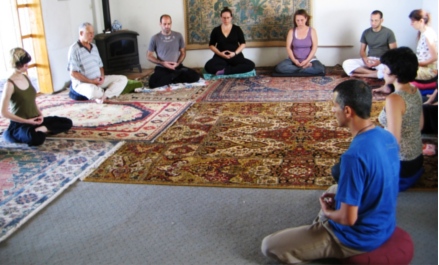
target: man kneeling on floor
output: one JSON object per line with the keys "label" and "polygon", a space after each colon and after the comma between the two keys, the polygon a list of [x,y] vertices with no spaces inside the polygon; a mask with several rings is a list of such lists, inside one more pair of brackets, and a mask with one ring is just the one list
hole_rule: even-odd
{"label": "man kneeling on floor", "polygon": [[386,130],[374,125],[370,118],[372,99],[371,88],[361,80],[348,80],[335,87],[333,94],[333,111],[339,126],[349,128],[353,138],[349,148],[341,157],[341,168],[339,184],[331,187],[319,198],[321,209],[319,214],[312,224],[299,227],[282,230],[268,236],[263,239],[261,248],[264,255],[291,264],[325,258],[345,258],[374,250],[379,247],[389,239],[393,233],[396,226],[396,207],[399,178],[399,146],[394,136]]}

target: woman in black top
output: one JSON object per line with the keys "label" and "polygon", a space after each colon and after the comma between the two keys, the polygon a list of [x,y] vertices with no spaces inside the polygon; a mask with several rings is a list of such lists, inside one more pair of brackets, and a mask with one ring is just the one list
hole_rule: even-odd
{"label": "woman in black top", "polygon": [[209,74],[224,75],[237,74],[252,71],[255,67],[254,63],[243,56],[242,51],[245,47],[245,40],[244,35],[240,27],[232,24],[232,11],[226,6],[221,12],[221,16],[222,24],[219,26],[213,29],[210,37],[209,48],[215,53],[212,59],[209,60],[205,65],[205,69]]}

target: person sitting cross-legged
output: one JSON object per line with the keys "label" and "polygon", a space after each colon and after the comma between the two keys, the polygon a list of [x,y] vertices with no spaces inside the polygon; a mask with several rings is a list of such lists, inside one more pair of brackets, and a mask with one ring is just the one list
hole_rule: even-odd
{"label": "person sitting cross-legged", "polygon": [[108,98],[116,97],[120,95],[124,89],[128,81],[127,77],[122,75],[105,75],[104,72],[103,63],[96,45],[92,43],[94,36],[94,28],[90,23],[86,22],[79,26],[79,40],[70,46],[68,54],[68,70],[70,71],[71,81],[71,89],[73,89],[76,94],[84,97],[90,100],[94,100],[100,104],[105,103]]}
{"label": "person sitting cross-legged", "polygon": [[72,120],[68,118],[55,116],[50,116],[44,117],[41,111],[36,104],[36,97],[37,93],[29,79],[25,73],[28,69],[28,65],[31,60],[31,56],[23,48],[15,48],[10,51],[11,59],[11,65],[15,72],[10,76],[4,86],[1,101],[1,116],[10,120],[8,128],[4,131],[3,136],[7,141],[15,143],[24,143],[30,146],[38,146],[45,142],[47,135],[60,133],[68,131],[72,126]]}
{"label": "person sitting cross-legged", "polygon": [[341,259],[372,251],[378,248],[388,240],[394,232],[396,227],[396,207],[398,191],[399,159],[399,147],[395,137],[389,132],[380,127],[374,125],[370,118],[372,102],[372,94],[370,88],[364,81],[352,79],[342,82],[333,89],[333,106],[332,110],[339,126],[349,128],[353,139],[347,151],[342,155],[340,180],[338,185],[331,186],[319,199],[321,210],[318,216],[311,225],[306,225],[279,231],[265,237],[262,242],[261,247],[262,252],[265,256],[274,258],[284,263],[295,264],[325,258],[336,258]]}
{"label": "person sitting cross-legged", "polygon": [[232,21],[233,16],[231,11],[227,6],[220,12],[222,24],[212,30],[209,43],[209,48],[214,52],[214,56],[205,63],[205,71],[210,74],[219,75],[227,75],[247,73],[255,69],[255,64],[250,60],[245,58],[242,53],[246,45],[246,43],[242,29],[238,26],[233,24]]}
{"label": "person sitting cross-legged", "polygon": [[343,62],[343,68],[348,76],[374,78],[383,79],[383,66],[380,61],[380,56],[390,49],[393,49],[397,47],[396,39],[392,30],[382,25],[383,21],[384,21],[382,12],[378,10],[374,10],[371,14],[370,19],[371,27],[367,29],[363,32],[360,40],[361,44],[360,51],[360,58],[356,59],[348,59]]}
{"label": "person sitting cross-legged", "polygon": [[304,9],[300,9],[295,12],[293,22],[294,28],[290,29],[287,35],[286,46],[286,50],[288,54],[288,58],[284,60],[275,66],[275,74],[298,76],[306,76],[325,75],[325,68],[323,65],[315,56],[317,49],[318,43],[316,30],[309,26],[311,17]]}
{"label": "person sitting cross-legged", "polygon": [[186,56],[185,46],[183,37],[179,32],[171,31],[172,20],[169,15],[164,14],[160,18],[161,31],[153,36],[150,41],[147,54],[147,59],[151,62],[157,64],[149,80],[149,88],[155,88],[177,83],[193,83],[199,81],[200,75],[195,70],[185,67],[182,63]]}

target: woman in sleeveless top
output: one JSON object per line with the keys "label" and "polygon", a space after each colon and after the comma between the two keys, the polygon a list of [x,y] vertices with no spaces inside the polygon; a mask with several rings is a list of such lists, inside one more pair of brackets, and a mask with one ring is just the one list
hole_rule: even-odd
{"label": "woman in sleeveless top", "polygon": [[436,46],[437,48],[437,36],[434,30],[429,26],[430,20],[430,14],[425,11],[421,9],[413,10],[409,15],[411,21],[411,26],[415,29],[419,31],[417,47],[416,54],[418,58],[419,66],[416,79],[419,80],[428,80],[437,77],[437,60],[438,56]]}
{"label": "woman in sleeveless top", "polygon": [[226,6],[221,12],[221,16],[222,24],[212,30],[209,43],[209,48],[214,52],[214,56],[205,63],[205,71],[211,74],[220,75],[227,75],[244,73],[249,72],[255,69],[255,64],[250,60],[245,58],[242,52],[246,45],[244,34],[240,27],[232,23],[232,17],[233,19],[232,11]]}
{"label": "woman in sleeveless top", "polygon": [[385,108],[381,112],[379,116],[379,122],[396,137],[400,147],[400,161],[401,165],[400,178],[406,178],[414,176],[422,167],[423,163],[422,147],[421,130],[423,126],[422,98],[420,92],[408,82],[414,81],[417,74],[418,66],[418,61],[417,57],[409,47],[401,47],[390,50],[383,54],[380,60],[385,66],[384,73],[384,78],[387,83],[394,85],[395,91],[386,98]]}
{"label": "woman in sleeveless top", "polygon": [[[429,26],[431,20],[429,15],[431,14],[421,9],[417,9],[412,11],[409,15],[411,21],[411,25],[414,29],[418,30],[418,39],[416,51],[416,54],[419,66],[415,80],[430,80],[436,78],[437,79],[438,72],[437,65],[438,54],[437,49],[437,35],[435,31]],[[389,83],[385,82],[385,84],[379,88],[371,90],[375,93],[381,93],[388,94],[394,91],[394,87]]]}
{"label": "woman in sleeveless top", "polygon": [[68,131],[72,126],[72,121],[67,118],[53,116],[44,118],[35,101],[36,97],[36,92],[28,77],[24,74],[28,68],[28,64],[31,60],[31,56],[24,50],[20,48],[15,48],[10,51],[11,59],[11,65],[14,71],[4,86],[1,101],[1,116],[10,120],[10,124],[2,136],[9,142],[21,143],[25,143],[31,146],[37,146],[44,143],[47,134],[54,134]]}
{"label": "woman in sleeveless top", "polygon": [[306,76],[325,75],[325,69],[321,62],[316,59],[315,54],[317,50],[318,43],[316,30],[310,27],[310,17],[305,10],[301,9],[295,12],[293,21],[294,23],[294,28],[289,30],[286,42],[286,49],[289,57],[275,67],[275,72],[279,74],[283,74],[295,76]]}

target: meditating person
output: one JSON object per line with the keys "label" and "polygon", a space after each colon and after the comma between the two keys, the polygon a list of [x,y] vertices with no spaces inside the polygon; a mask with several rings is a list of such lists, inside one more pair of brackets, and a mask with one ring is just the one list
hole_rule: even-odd
{"label": "meditating person", "polygon": [[394,135],[400,146],[400,159],[401,169],[399,174],[401,183],[409,180],[407,178],[413,177],[422,168],[423,164],[421,130],[423,127],[422,97],[418,89],[409,83],[415,79],[418,69],[418,59],[415,53],[409,47],[401,47],[386,52],[381,58],[381,62],[385,65],[384,76],[386,83],[391,84],[395,87],[395,92],[386,97],[385,106],[378,118],[380,123],[390,132]]}
{"label": "meditating person", "polygon": [[246,45],[244,34],[239,26],[232,24],[233,13],[227,6],[220,12],[222,24],[212,30],[209,43],[209,48],[214,52],[214,56],[205,63],[205,71],[211,74],[220,75],[229,75],[249,72],[255,69],[255,64],[250,60],[245,58],[242,52]]}
{"label": "meditating person", "polygon": [[293,16],[293,21],[294,27],[287,33],[286,47],[288,58],[279,63],[274,69],[275,73],[292,75],[297,76],[306,76],[325,75],[325,68],[321,62],[315,58],[315,54],[317,50],[318,42],[316,30],[309,26],[311,18],[304,9],[298,9]]}
{"label": "meditating person", "polygon": [[333,89],[333,105],[332,110],[339,126],[349,128],[353,138],[348,150],[342,155],[341,164],[341,172],[339,184],[331,186],[319,199],[321,210],[318,216],[311,225],[306,225],[279,231],[265,237],[262,242],[261,249],[263,254],[268,257],[274,258],[284,263],[293,264],[324,258],[336,258],[341,259],[371,251],[379,247],[387,241],[393,234],[396,226],[396,207],[398,191],[399,160],[398,155],[399,149],[397,141],[392,134],[380,127],[374,125],[370,118],[372,103],[372,95],[370,87],[363,81],[353,79],[342,82]]}
{"label": "meditating person", "polygon": [[30,146],[37,146],[43,144],[48,134],[55,134],[68,131],[72,126],[72,121],[68,118],[53,116],[44,117],[41,112],[36,103],[36,91],[26,74],[28,68],[28,64],[31,60],[31,56],[23,48],[15,48],[10,51],[11,61],[11,65],[14,71],[5,84],[3,89],[1,101],[1,116],[10,120],[10,124],[3,134],[4,139],[10,142],[17,143],[24,143]]}
{"label": "meditating person", "polygon": [[[382,26],[383,20],[383,12],[376,10],[371,13],[370,20],[371,27],[367,29],[362,33],[360,41],[361,42],[360,53],[360,59],[348,59],[343,62],[343,68],[347,76],[376,78],[383,79],[383,66],[381,63],[379,58],[387,51],[397,47],[396,39],[392,30]],[[369,52],[366,52],[367,48]]]}
{"label": "meditating person", "polygon": [[[417,9],[412,11],[409,15],[411,21],[411,25],[414,29],[418,30],[418,40],[417,45],[416,54],[418,61],[419,66],[415,80],[429,80],[437,77],[438,72],[437,67],[437,61],[438,57],[437,48],[437,36],[435,32],[429,25],[430,21],[431,21],[429,13],[421,9]],[[382,87],[373,90],[373,92],[378,92],[387,94],[394,91],[394,87],[390,84],[386,82]]]}
{"label": "meditating person", "polygon": [[153,36],[150,41],[147,54],[147,59],[151,62],[157,64],[152,75],[150,76],[149,83],[149,88],[154,88],[169,85],[173,83],[191,83],[199,81],[200,76],[196,71],[186,67],[184,67],[182,63],[186,56],[185,43],[181,33],[171,30],[172,20],[170,16],[165,14],[160,17],[160,23],[161,31]]}
{"label": "meditating person", "polygon": [[120,75],[105,75],[104,72],[103,63],[100,57],[97,46],[92,43],[94,36],[94,28],[90,23],[86,22],[79,26],[79,40],[70,46],[68,54],[68,71],[70,71],[71,81],[71,88],[76,93],[90,100],[94,100],[100,104],[105,103],[106,99],[119,96],[124,89],[128,81],[126,76]]}

